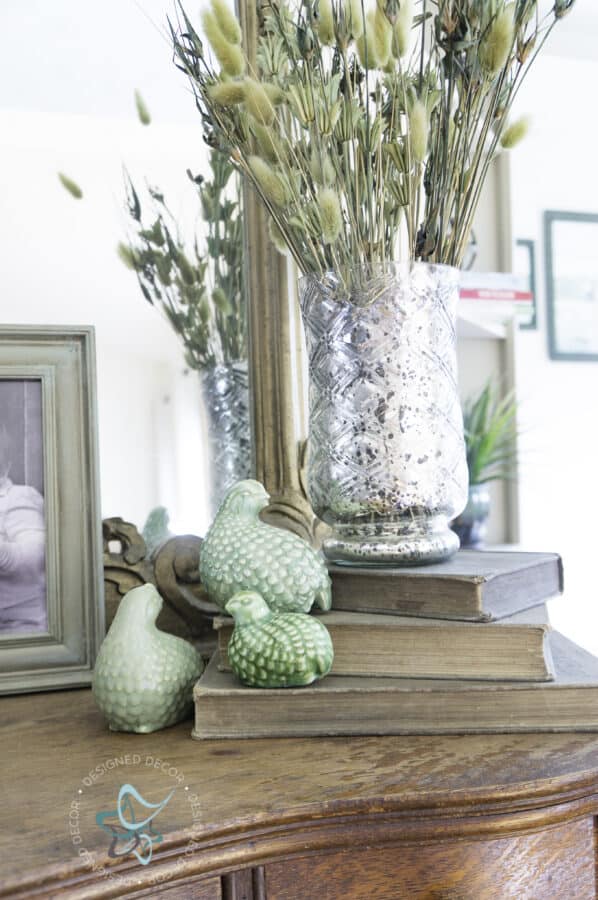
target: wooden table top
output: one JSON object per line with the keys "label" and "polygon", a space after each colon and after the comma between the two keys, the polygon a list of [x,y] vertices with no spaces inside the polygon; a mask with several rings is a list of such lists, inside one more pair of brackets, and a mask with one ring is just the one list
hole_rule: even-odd
{"label": "wooden table top", "polygon": [[504,815],[527,817],[531,824],[535,809],[574,810],[591,794],[598,795],[598,735],[573,734],[324,738],[197,742],[190,739],[190,721],[148,736],[109,732],[87,689],[3,698],[0,724],[2,824],[0,831],[0,896],[10,893],[8,883],[26,882],[33,870],[76,875],[91,858],[113,866],[107,854],[110,838],[96,823],[96,813],[115,809],[119,787],[128,782],[148,801],[161,802],[173,788],[177,790],[156,819],[164,838],[155,851],[165,858],[193,841],[214,867],[219,862],[241,867],[244,856],[230,857],[231,849],[244,843],[247,858],[254,852],[257,839],[281,829],[291,830],[303,821],[318,822],[323,830],[331,821],[350,829],[352,820],[382,817],[417,828],[417,822],[485,815],[497,830]]}

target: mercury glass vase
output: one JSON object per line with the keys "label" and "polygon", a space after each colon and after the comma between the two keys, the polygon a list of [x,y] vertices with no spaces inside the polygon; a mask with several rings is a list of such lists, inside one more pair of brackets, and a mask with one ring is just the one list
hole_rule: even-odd
{"label": "mercury glass vase", "polygon": [[307,276],[300,281],[300,298],[309,359],[309,431],[307,473],[308,495],[316,514],[332,529],[322,548],[330,561],[363,566],[403,566],[439,562],[455,554],[460,542],[448,524],[464,508],[467,498],[468,478],[461,408],[457,390],[456,337],[455,323],[459,272],[451,267],[420,263],[365,268],[352,273],[348,288],[331,272],[323,277]]}
{"label": "mercury glass vase", "polygon": [[217,511],[225,494],[235,482],[251,476],[251,447],[249,411],[248,369],[246,361],[212,366],[201,373],[202,394],[207,414],[209,465],[211,488],[211,506],[213,514]]}

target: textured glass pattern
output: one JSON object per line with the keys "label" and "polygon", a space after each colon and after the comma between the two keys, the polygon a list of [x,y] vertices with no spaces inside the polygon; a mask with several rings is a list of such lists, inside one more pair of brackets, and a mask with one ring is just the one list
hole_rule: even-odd
{"label": "textured glass pattern", "polygon": [[458,288],[458,271],[448,267],[417,263],[410,265],[394,265],[368,272],[356,271],[351,291],[344,290],[332,273],[320,279],[310,276],[301,279],[300,294],[308,351],[310,379],[310,425],[308,461],[308,493],[316,514],[332,527],[333,534],[323,547],[328,557],[343,562],[390,565],[413,564],[445,559],[457,550],[458,540],[447,524],[464,506],[467,498],[467,472],[461,410],[456,381],[455,317]]}
{"label": "textured glass pattern", "polygon": [[218,365],[205,370],[201,374],[202,393],[208,416],[208,432],[212,512],[215,513],[229,488],[238,481],[251,476],[251,451],[249,413],[248,371],[246,361],[227,365]]}

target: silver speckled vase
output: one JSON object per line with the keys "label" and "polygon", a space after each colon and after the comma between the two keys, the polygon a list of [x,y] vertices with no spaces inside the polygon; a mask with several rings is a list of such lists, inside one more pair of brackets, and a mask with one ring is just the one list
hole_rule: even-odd
{"label": "silver speckled vase", "polygon": [[400,566],[439,562],[455,554],[460,542],[448,523],[465,507],[468,481],[461,409],[457,392],[455,323],[459,273],[456,269],[422,262],[356,270],[347,290],[332,272],[321,278],[306,276],[300,281],[300,297],[308,351],[310,382],[310,425],[307,474],[308,492],[315,513],[333,529],[323,546],[330,561],[365,566]]}
{"label": "silver speckled vase", "polygon": [[211,505],[213,514],[217,511],[223,498],[232,485],[238,481],[251,476],[251,447],[249,413],[248,369],[246,360],[229,364],[213,366],[201,372],[202,392],[208,419],[209,466],[211,486]]}

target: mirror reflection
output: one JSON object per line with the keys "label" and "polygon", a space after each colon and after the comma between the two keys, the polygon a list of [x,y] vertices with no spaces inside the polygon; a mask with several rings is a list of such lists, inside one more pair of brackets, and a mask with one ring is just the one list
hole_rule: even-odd
{"label": "mirror reflection", "polygon": [[[2,36],[0,104],[2,157],[3,320],[7,323],[93,324],[96,330],[102,511],[142,525],[151,509],[161,504],[169,509],[171,531],[201,533],[207,525],[209,486],[198,372],[187,363],[182,343],[161,312],[144,299],[133,273],[127,270],[117,255],[117,246],[130,232],[123,167],[143,193],[146,183],[163,191],[181,239],[192,251],[195,238],[205,244],[199,196],[187,173],[208,173],[208,156],[193,104],[182,77],[173,66],[165,29],[168,4],[157,0],[140,4],[111,1],[94,15],[71,0],[59,0],[55,4],[4,5],[1,12]],[[76,200],[61,184],[56,173],[62,172],[81,189],[83,196]],[[152,119],[149,125],[142,124],[134,101],[138,90]],[[27,33],[28,53],[19,52],[14,36]]]}

